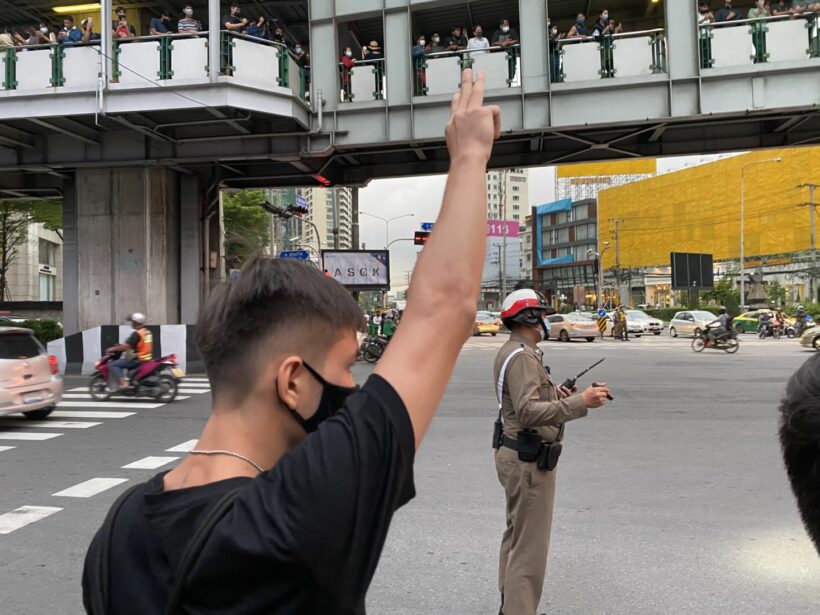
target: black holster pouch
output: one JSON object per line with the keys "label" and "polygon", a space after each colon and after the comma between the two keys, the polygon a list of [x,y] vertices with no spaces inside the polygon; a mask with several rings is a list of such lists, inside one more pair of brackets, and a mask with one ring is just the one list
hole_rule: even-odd
{"label": "black holster pouch", "polygon": [[495,421],[494,426],[492,448],[497,450],[502,446],[503,440],[503,423],[501,418],[499,418]]}
{"label": "black holster pouch", "polygon": [[559,440],[558,442],[545,442],[542,444],[537,457],[537,468],[540,470],[545,470],[550,471],[554,470],[557,465],[562,449],[562,444]]}
{"label": "black holster pouch", "polygon": [[534,430],[525,429],[517,433],[518,453],[519,460],[526,462],[535,462],[538,458],[542,443],[541,436]]}

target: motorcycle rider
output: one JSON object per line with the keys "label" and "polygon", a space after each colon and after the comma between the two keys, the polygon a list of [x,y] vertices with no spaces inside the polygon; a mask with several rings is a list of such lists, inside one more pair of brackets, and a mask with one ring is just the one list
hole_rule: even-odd
{"label": "motorcycle rider", "polygon": [[807,318],[806,320],[807,314],[803,305],[798,305],[797,310],[795,317],[796,318],[795,327],[795,332],[797,336],[801,336],[806,327]]}
{"label": "motorcycle rider", "polygon": [[719,307],[719,315],[717,319],[711,322],[706,325],[706,335],[709,342],[713,343],[720,338],[730,332],[731,328],[731,317],[728,313],[726,307]]}
{"label": "motorcycle rider", "polygon": [[137,368],[144,363],[153,360],[153,340],[151,332],[145,326],[146,318],[144,314],[136,312],[127,317],[126,322],[129,322],[134,330],[125,342],[109,347],[105,352],[109,354],[123,352],[127,354],[111,363],[111,374],[117,381],[117,385],[120,390],[128,387],[128,381],[124,374],[129,370]]}
{"label": "motorcycle rider", "polygon": [[758,319],[759,323],[758,331],[761,335],[761,337],[768,337],[771,333],[772,323],[771,325],[772,315],[773,317],[772,311],[765,311],[760,314]]}

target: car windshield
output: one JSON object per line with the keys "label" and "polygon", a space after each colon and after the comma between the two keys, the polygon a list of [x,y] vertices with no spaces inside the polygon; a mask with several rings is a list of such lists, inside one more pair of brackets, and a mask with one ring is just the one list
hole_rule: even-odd
{"label": "car windshield", "polygon": [[707,311],[697,311],[692,313],[695,319],[699,321],[709,321],[716,320],[717,316]]}
{"label": "car windshield", "polygon": [[478,321],[487,322],[493,322],[497,319],[491,314],[487,313],[478,313],[476,317],[477,322]]}
{"label": "car windshield", "polygon": [[571,314],[564,315],[566,319],[572,322],[580,322],[589,323],[592,321],[587,315],[571,313]]}
{"label": "car windshield", "polygon": [[5,334],[0,336],[0,359],[28,359],[37,356],[42,353],[42,349],[35,338],[28,334]]}
{"label": "car windshield", "polygon": [[645,313],[641,311],[637,310],[626,310],[627,317],[636,320],[647,320],[651,318]]}

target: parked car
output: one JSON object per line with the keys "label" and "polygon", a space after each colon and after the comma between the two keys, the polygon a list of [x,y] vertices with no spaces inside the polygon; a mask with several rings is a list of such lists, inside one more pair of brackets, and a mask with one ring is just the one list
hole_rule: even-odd
{"label": "parked car", "polygon": [[634,321],[641,326],[641,333],[648,334],[661,335],[664,325],[662,321],[650,316],[641,310],[626,310],[627,320],[628,326],[630,321]]}
{"label": "parked car", "polygon": [[0,415],[19,413],[30,419],[42,419],[50,414],[63,396],[63,382],[59,374],[57,357],[49,355],[30,329],[15,327],[0,327]]}
{"label": "parked car", "polygon": [[706,327],[707,324],[717,320],[717,316],[711,312],[700,310],[688,310],[676,313],[670,322],[669,329],[670,336],[675,337],[680,335],[697,337]]}
{"label": "parked car", "polygon": [[[746,312],[734,318],[733,323],[734,330],[739,334],[742,333],[757,333],[759,326],[759,318],[762,313],[772,313],[771,310],[765,309],[757,310]],[[796,323],[795,318],[791,317],[786,317],[785,322],[793,326]]]}
{"label": "parked car", "polygon": [[489,333],[493,336],[496,336],[500,330],[502,323],[500,319],[495,317],[491,312],[483,311],[477,313],[474,326],[473,333],[474,336],[479,336],[484,333]]}
{"label": "parked car", "polygon": [[585,339],[589,342],[593,342],[599,334],[596,322],[590,320],[589,316],[575,313],[568,314],[557,314],[547,317],[550,324],[550,330],[549,337],[564,342],[568,342],[572,339],[581,338]]}
{"label": "parked car", "polygon": [[[628,314],[634,310],[626,310],[627,318],[627,330],[629,334],[639,338],[644,332],[643,323]],[[613,319],[614,311],[607,314],[607,327],[604,335],[614,336],[614,323]]]}
{"label": "parked car", "polygon": [[820,351],[820,326],[812,326],[804,331],[799,341],[802,346],[808,348],[814,348],[815,350]]}

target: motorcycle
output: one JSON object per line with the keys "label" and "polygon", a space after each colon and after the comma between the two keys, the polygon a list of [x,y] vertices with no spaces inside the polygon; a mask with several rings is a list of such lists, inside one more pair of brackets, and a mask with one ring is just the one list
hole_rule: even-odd
{"label": "motorcycle", "polygon": [[712,348],[718,350],[723,350],[727,353],[732,354],[737,352],[739,348],[739,343],[736,331],[729,331],[722,334],[713,340],[709,339],[708,330],[701,332],[692,340],[692,348],[694,352],[701,352],[706,348]]}
{"label": "motorcycle", "polygon": [[174,400],[177,395],[180,380],[184,375],[183,371],[178,367],[176,355],[170,355],[146,362],[133,370],[129,370],[129,383],[126,388],[113,391],[109,385],[111,363],[119,357],[119,353],[108,353],[95,363],[96,369],[89,382],[89,391],[93,399],[99,401],[105,401],[116,395],[132,397],[149,397],[164,403],[169,403]]}
{"label": "motorcycle", "polygon": [[376,363],[381,357],[388,344],[389,340],[388,338],[381,336],[369,336],[362,341],[361,352],[364,360],[370,363]]}
{"label": "motorcycle", "polygon": [[780,337],[779,325],[778,321],[771,320],[769,321],[764,321],[759,324],[758,335],[761,340],[770,337],[777,339]]}

